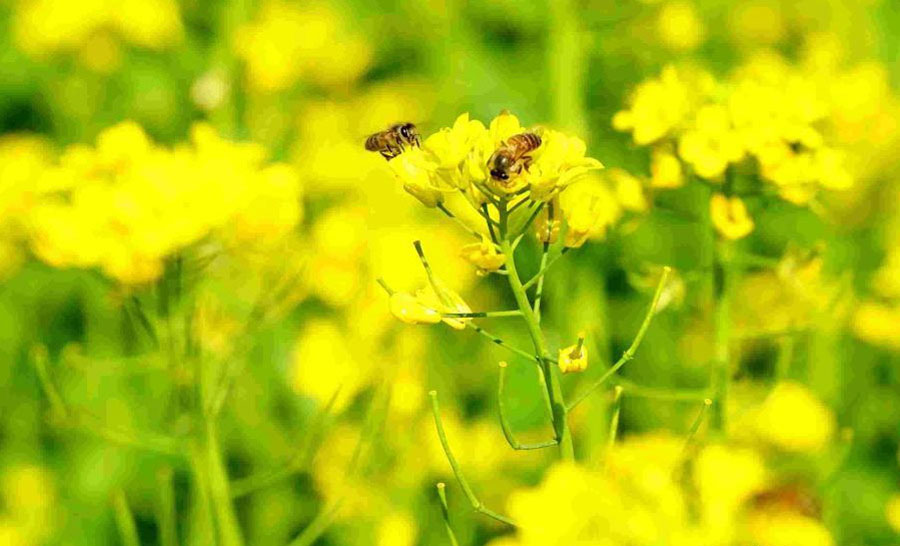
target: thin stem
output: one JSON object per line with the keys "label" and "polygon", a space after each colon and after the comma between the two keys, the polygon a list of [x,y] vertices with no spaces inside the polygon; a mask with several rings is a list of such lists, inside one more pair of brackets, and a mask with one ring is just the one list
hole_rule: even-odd
{"label": "thin stem", "polygon": [[221,543],[225,546],[240,546],[244,543],[231,499],[227,474],[221,456],[214,419],[207,419],[205,423],[206,435],[205,444],[206,450],[205,459],[209,481],[210,497],[213,508],[216,515]]}
{"label": "thin stem", "polygon": [[480,312],[441,313],[441,317],[458,318],[495,318],[508,317],[521,316],[521,311],[517,310],[506,310],[502,311]]}
{"label": "thin stem", "polygon": [[124,492],[118,487],[113,494],[112,500],[115,518],[120,537],[124,546],[140,546],[140,543],[133,515]]}
{"label": "thin stem", "polygon": [[665,266],[650,305],[639,329],[629,348],[625,351],[618,361],[609,369],[596,381],[573,400],[567,408],[570,410],[575,407],[614,374],[623,366],[633,358],[645,335],[651,323],[671,268],[667,266]]}
{"label": "thin stem", "polygon": [[163,467],[157,474],[157,485],[159,497],[159,503],[157,509],[157,522],[160,546],[178,546],[178,539],[176,521],[176,507],[175,494],[173,480],[173,472],[171,467]]}
{"label": "thin stem", "polygon": [[35,346],[30,353],[31,360],[37,373],[40,383],[45,395],[50,403],[52,411],[55,417],[60,420],[64,420],[68,418],[69,412],[63,399],[49,375],[47,364],[48,358],[47,349],[42,346]]}
{"label": "thin stem", "polygon": [[568,246],[561,250],[559,254],[554,257],[547,262],[542,264],[541,269],[530,279],[523,285],[526,290],[531,288],[536,283],[540,282],[551,267],[560,259],[571,250]]}
{"label": "thin stem", "polygon": [[558,368],[550,364],[549,355],[543,335],[517,271],[513,252],[509,241],[506,237],[508,216],[505,209],[500,209],[501,225],[501,247],[506,259],[509,285],[525,321],[534,346],[536,356],[540,358],[540,365],[546,385],[546,390],[552,412],[552,417],[555,437],[559,443],[560,455],[563,460],[574,461],[574,449],[570,432],[567,421],[567,411],[558,375]]}
{"label": "thin stem", "polygon": [[441,505],[441,510],[446,532],[447,532],[448,538],[452,546],[458,546],[458,541],[452,528],[449,517],[449,510],[446,495],[446,484],[440,481],[436,486]]}
{"label": "thin stem", "polygon": [[342,499],[323,509],[322,509],[295,539],[289,543],[289,546],[310,546],[324,533],[331,524],[337,515],[343,503]]}
{"label": "thin stem", "polygon": [[494,228],[495,222],[491,219],[489,211],[487,204],[482,204],[481,211],[481,216],[485,219],[489,234],[491,239],[495,244],[498,242],[498,238]]}
{"label": "thin stem", "polygon": [[631,396],[663,401],[682,402],[694,402],[701,401],[709,397],[710,393],[708,389],[679,389],[671,388],[651,387],[638,384],[620,377],[616,383],[623,387],[626,392]]}
{"label": "thin stem", "polygon": [[512,526],[516,525],[512,520],[485,507],[477,497],[463,475],[459,465],[451,450],[441,421],[439,405],[436,391],[433,390],[429,392],[436,429],[444,452],[459,484],[474,510],[496,520]]}
{"label": "thin stem", "polygon": [[241,497],[271,486],[293,476],[307,468],[313,457],[319,442],[334,420],[331,411],[342,389],[338,388],[323,408],[317,413],[308,426],[300,447],[292,458],[281,468],[271,471],[253,475],[233,481],[230,486],[232,498]]}
{"label": "thin stem", "polygon": [[483,240],[483,234],[478,231],[467,224],[461,219],[455,215],[448,209],[447,209],[443,203],[438,203],[437,208],[443,212],[447,217],[453,220],[472,236],[479,240]]}
{"label": "thin stem", "polygon": [[607,440],[607,447],[606,452],[609,453],[614,445],[617,439],[622,401],[622,396],[625,389],[620,385],[616,385],[614,388],[614,395],[612,412]]}
{"label": "thin stem", "polygon": [[506,439],[511,448],[515,450],[532,450],[550,447],[558,444],[557,439],[531,444],[522,444],[516,439],[511,427],[506,416],[504,396],[505,384],[505,374],[507,366],[506,362],[499,362],[498,403],[501,428]]}
{"label": "thin stem", "polygon": [[531,225],[546,205],[545,203],[539,203],[537,207],[533,210],[529,216],[517,231],[515,236],[511,238],[513,241],[525,235]]}
{"label": "thin stem", "polygon": [[528,352],[513,346],[509,344],[500,338],[488,332],[482,328],[468,321],[465,325],[490,340],[493,343],[529,360],[540,363],[540,358]]}
{"label": "thin stem", "polygon": [[[541,273],[537,284],[537,288],[534,299],[534,313],[539,323],[541,319],[541,304],[545,275]],[[542,246],[542,254],[539,271],[543,272],[546,270],[548,261],[548,253],[550,244],[546,242]]]}
{"label": "thin stem", "polygon": [[[735,265],[726,259],[722,259],[721,252],[716,252],[716,257],[722,267],[721,286],[719,294],[715,301],[714,320],[714,358],[710,372],[714,403],[711,422],[714,430],[725,432],[727,425],[727,405],[730,377],[731,308],[737,272]],[[730,250],[726,247],[721,250]]]}
{"label": "thin stem", "polygon": [[710,398],[704,399],[700,410],[692,423],[685,441],[682,452],[685,453],[687,452],[702,423],[707,412],[713,402]]}

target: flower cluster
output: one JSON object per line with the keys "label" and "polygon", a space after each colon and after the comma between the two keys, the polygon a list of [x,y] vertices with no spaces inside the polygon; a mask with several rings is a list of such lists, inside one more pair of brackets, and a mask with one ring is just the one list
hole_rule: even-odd
{"label": "flower cluster", "polygon": [[41,57],[60,52],[73,52],[88,68],[104,71],[114,68],[119,64],[120,48],[117,39],[145,48],[160,49],[181,40],[183,30],[178,4],[173,0],[112,1],[106,0],[96,0],[74,3],[63,0],[38,0],[16,3],[13,30],[18,46],[32,56]]}
{"label": "flower cluster", "polygon": [[512,136],[529,131],[521,125],[517,117],[508,113],[501,113],[486,127],[479,120],[471,120],[467,113],[459,116],[452,127],[443,129],[425,139],[422,148],[414,148],[390,160],[390,166],[407,191],[428,207],[435,207],[444,202],[448,195],[462,192],[474,207],[479,208],[491,199],[508,199],[525,194],[534,201],[547,202],[558,196],[579,177],[603,166],[600,162],[585,155],[586,147],[582,140],[554,130],[539,127],[532,131],[541,138],[541,145],[528,154],[533,158],[529,166],[506,180],[498,180],[490,175],[488,162],[494,152]]}
{"label": "flower cluster", "polygon": [[[831,546],[835,542],[820,519],[813,487],[793,475],[791,469],[779,466],[783,454],[768,460],[765,443],[711,443],[698,449],[694,457],[682,439],[659,433],[631,437],[610,447],[604,455],[603,471],[563,462],[551,468],[540,485],[511,494],[507,509],[518,525],[517,535],[492,541],[490,546],[566,545],[579,543],[628,544],[731,544]],[[833,427],[833,415],[798,384],[781,384],[759,409],[752,411],[760,439],[787,452],[823,450],[833,428],[821,433],[815,427],[824,424]],[[792,424],[788,416],[801,411],[801,421]]]}
{"label": "flower cluster", "polygon": [[270,241],[292,230],[301,217],[300,188],[294,169],[284,164],[265,165],[265,151],[257,145],[230,142],[220,138],[210,126],[199,124],[193,128],[191,143],[170,149],[154,144],[137,124],[126,121],[99,134],[96,146],[74,145],[63,152],[58,159],[43,166],[31,182],[32,202],[23,213],[31,249],[38,258],[56,267],[99,267],[109,276],[128,284],[148,282],[160,276],[167,256],[213,235],[225,246]]}
{"label": "flower cluster", "polygon": [[248,82],[253,89],[264,92],[280,91],[289,87],[302,78],[326,87],[340,86],[355,81],[369,65],[372,54],[371,47],[360,35],[349,31],[340,15],[329,4],[315,3],[301,7],[277,0],[264,3],[256,17],[238,29],[234,41],[235,53],[246,63]]}
{"label": "flower cluster", "polygon": [[692,174],[717,188],[709,207],[713,223],[721,235],[729,239],[739,239],[749,234],[755,227],[740,196],[770,193],[797,205],[809,204],[819,190],[844,190],[852,185],[853,178],[842,149],[829,142],[828,126],[832,119],[832,110],[825,87],[806,70],[794,67],[778,55],[766,53],[753,57],[725,80],[719,82],[709,74],[694,68],[666,67],[660,76],[638,86],[631,97],[629,107],[615,115],[612,123],[617,130],[632,132],[635,144],[652,146],[651,185],[658,188],[678,188]]}

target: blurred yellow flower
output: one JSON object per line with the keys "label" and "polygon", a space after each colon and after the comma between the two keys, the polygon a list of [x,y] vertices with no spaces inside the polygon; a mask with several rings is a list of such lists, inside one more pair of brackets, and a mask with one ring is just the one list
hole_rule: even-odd
{"label": "blurred yellow flower", "polygon": [[412,546],[416,543],[417,529],[415,522],[411,517],[405,514],[396,513],[390,515],[382,520],[378,527],[377,533],[376,546]]}
{"label": "blurred yellow flower", "polygon": [[711,196],[710,207],[711,219],[716,230],[724,237],[728,239],[740,239],[751,233],[754,227],[753,221],[749,216],[742,200],[738,196],[727,197],[719,192]]}
{"label": "blurred yellow flower", "polygon": [[726,544],[732,541],[736,532],[735,517],[741,505],[753,495],[761,491],[766,483],[766,470],[759,454],[750,449],[717,444],[704,447],[694,462],[694,480],[701,503],[701,517],[707,534],[707,542],[711,544]]}
{"label": "blurred yellow flower", "polygon": [[684,183],[684,176],[682,166],[677,157],[673,153],[663,148],[655,147],[651,155],[651,163],[650,167],[651,177],[650,181],[652,187],[663,189],[672,189],[681,187]]}
{"label": "blurred yellow flower", "polygon": [[618,112],[613,119],[613,126],[617,131],[632,131],[635,144],[646,145],[661,139],[681,124],[689,112],[691,104],[690,90],[684,78],[675,67],[670,65],[664,68],[659,78],[646,81],[637,86],[629,100],[629,109]]}
{"label": "blurred yellow flower", "polygon": [[679,142],[679,153],[683,160],[692,166],[696,174],[704,178],[711,179],[721,177],[729,163],[738,162],[744,155],[744,149],[739,135],[731,125],[727,110],[722,105],[707,105],[698,110],[693,127],[681,135]]}
{"label": "blurred yellow flower", "polygon": [[372,55],[371,45],[360,35],[347,27],[346,21],[329,3],[317,2],[300,6],[278,0],[271,0],[264,3],[254,20],[237,29],[234,41],[235,54],[246,62],[248,82],[253,89],[263,92],[275,92],[289,88],[302,78],[324,87],[337,87],[344,86],[358,79],[369,66]]}
{"label": "blurred yellow flower", "polygon": [[659,36],[664,45],[674,50],[684,51],[693,50],[702,42],[705,32],[704,24],[698,15],[694,4],[688,1],[674,0],[663,5],[659,12],[657,20],[657,28]]}
{"label": "blurred yellow flower", "polygon": [[894,494],[888,501],[885,507],[885,514],[888,524],[898,533],[900,533],[900,494]]}
{"label": "blurred yellow flower", "polygon": [[621,215],[621,208],[613,194],[602,180],[597,177],[588,177],[573,184],[561,193],[559,200],[560,207],[568,225],[564,243],[566,247],[575,248],[582,246],[590,236],[600,238],[604,236],[608,227],[612,225]]}
{"label": "blurred yellow flower", "polygon": [[605,171],[605,177],[613,186],[615,193],[616,199],[623,209],[633,212],[643,212],[647,210],[648,206],[647,199],[644,193],[644,187],[640,180],[622,169],[610,169]]}
{"label": "blurred yellow flower", "polygon": [[803,385],[792,382],[781,382],[775,386],[758,411],[755,422],[756,434],[764,440],[786,451],[807,452],[821,450],[832,438],[836,425],[833,413],[823,404]]}
{"label": "blurred yellow flower", "polygon": [[172,0],[125,0],[113,2],[106,0],[87,0],[75,3],[64,0],[34,0],[15,3],[14,24],[14,33],[17,44],[29,55],[43,57],[60,52],[80,52],[80,57],[89,68],[101,71],[107,71],[117,66],[119,60],[118,45],[108,36],[110,32],[135,45],[153,49],[160,49],[180,41],[183,31],[178,4]]}
{"label": "blurred yellow flower", "polygon": [[777,512],[767,511],[750,516],[748,524],[751,534],[759,546],[833,546],[835,542],[828,530],[820,521],[800,514],[785,511]]}
{"label": "blurred yellow flower", "polygon": [[900,338],[897,334],[900,329],[900,307],[886,304],[879,302],[871,301],[861,303],[854,313],[851,323],[851,327],[854,333],[863,340],[890,348],[894,350],[900,350]]}
{"label": "blurred yellow flower", "polygon": [[338,411],[346,406],[366,383],[370,370],[367,364],[370,359],[365,357],[357,359],[351,349],[352,345],[345,332],[334,321],[327,319],[313,319],[306,322],[295,344],[291,374],[289,379],[294,391],[324,404],[337,394],[335,406]]}
{"label": "blurred yellow flower", "polygon": [[97,267],[123,283],[136,284],[154,280],[161,274],[165,258],[213,234],[226,243],[240,242],[243,246],[263,244],[288,233],[301,219],[299,182],[291,167],[284,165],[263,166],[265,151],[257,145],[224,141],[208,125],[196,124],[191,131],[191,144],[168,149],[153,144],[137,123],[124,122],[99,133],[96,147],[74,145],[33,182],[42,195],[26,217],[32,250],[39,258],[57,267]]}

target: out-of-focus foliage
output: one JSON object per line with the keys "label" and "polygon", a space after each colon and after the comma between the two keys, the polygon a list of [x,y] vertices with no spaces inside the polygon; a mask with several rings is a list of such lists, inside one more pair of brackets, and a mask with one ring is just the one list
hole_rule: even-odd
{"label": "out-of-focus foliage", "polygon": [[[900,538],[900,133],[900,4],[893,0],[629,0],[364,2],[357,0],[7,0],[0,3],[0,420],[0,545],[95,544],[124,541],[117,521],[133,519],[140,544],[255,544],[303,544],[405,546],[448,543],[434,484],[447,481],[449,516],[460,543],[503,545],[638,544],[889,545]],[[497,361],[509,360],[504,397],[512,426],[525,441],[548,437],[547,413],[532,363],[467,330],[398,322],[438,323],[427,281],[411,242],[420,239],[457,310],[513,309],[493,246],[425,205],[445,204],[465,226],[476,227],[479,217],[446,173],[490,182],[485,163],[498,142],[520,128],[539,127],[558,148],[535,163],[531,191],[559,187],[561,165],[578,171],[559,198],[560,219],[542,212],[519,252],[528,276],[539,269],[539,241],[573,247],[547,275],[542,305],[552,355],[572,356],[579,332],[586,332],[585,351],[566,361],[562,389],[576,394],[600,377],[631,342],[664,264],[675,268],[641,349],[615,376],[623,387],[617,441],[608,447],[612,381],[569,414],[579,464],[557,462],[555,452],[509,450],[497,422]],[[711,257],[716,241],[708,222],[727,243],[736,274],[729,316],[727,431],[712,431],[707,417],[686,442],[701,404],[677,394],[705,392],[722,343],[714,303],[723,281]],[[473,512],[457,484],[434,430],[426,392],[440,390],[444,427],[466,476],[484,503],[521,523],[516,530]],[[389,162],[362,147],[367,134],[410,120],[430,139]],[[517,347],[529,346],[525,330],[513,318],[475,320]],[[515,128],[489,123],[505,108],[515,114]],[[380,277],[397,291],[390,299],[375,281]]]}

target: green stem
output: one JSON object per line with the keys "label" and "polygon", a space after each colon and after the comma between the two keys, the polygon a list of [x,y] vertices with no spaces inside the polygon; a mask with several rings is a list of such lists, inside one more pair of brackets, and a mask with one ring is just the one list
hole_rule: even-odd
{"label": "green stem", "polygon": [[536,284],[541,282],[549,269],[553,265],[567,253],[570,249],[567,247],[562,249],[560,253],[548,261],[542,259],[541,269],[533,277],[523,284],[523,287],[527,290]]}
{"label": "green stem", "polygon": [[461,469],[449,445],[440,415],[438,400],[436,391],[430,391],[431,403],[436,429],[444,452],[450,464],[456,478],[459,484],[474,510],[496,520],[512,526],[516,525],[512,520],[485,507],[477,497],[462,473]]}
{"label": "green stem", "polygon": [[[533,309],[539,323],[541,319],[541,304],[543,292],[544,280],[544,273],[547,267],[548,259],[548,252],[550,245],[545,242],[542,246],[542,253],[539,272],[539,279],[535,295]],[[525,288],[527,291],[527,282]]]}
{"label": "green stem", "polygon": [[[720,252],[716,252],[716,258],[722,269],[721,284],[719,294],[715,301],[714,316],[714,352],[711,373],[710,383],[713,395],[714,404],[712,409],[711,424],[714,430],[725,433],[727,429],[727,406],[729,393],[730,373],[731,312],[733,296],[737,272],[736,265],[727,258],[723,259]],[[726,245],[722,250],[729,250]]]}
{"label": "green stem", "polygon": [[140,546],[140,543],[133,515],[124,492],[120,489],[116,489],[112,499],[116,523],[119,531],[120,537],[124,546]]}
{"label": "green stem", "polygon": [[700,410],[691,425],[683,447],[683,453],[686,453],[689,448],[701,425],[708,410],[713,402],[710,398],[704,399]]}
{"label": "green stem", "polygon": [[632,396],[662,401],[681,402],[693,402],[702,401],[710,396],[710,391],[706,389],[679,389],[667,388],[644,386],[622,378],[618,378],[616,384],[624,388],[625,392]]}
{"label": "green stem", "polygon": [[502,311],[478,312],[459,312],[441,313],[441,317],[458,318],[496,318],[521,316],[521,311],[517,310],[506,310]]}
{"label": "green stem", "polygon": [[205,423],[205,444],[206,450],[205,459],[209,482],[210,498],[217,519],[220,539],[223,546],[240,546],[244,543],[238,522],[231,499],[227,474],[221,455],[217,436],[215,420],[207,419]]}
{"label": "green stem", "polygon": [[479,232],[467,224],[461,219],[452,213],[450,210],[445,207],[443,203],[438,203],[437,208],[443,212],[447,217],[453,220],[472,236],[480,241],[484,239],[485,235]]}
{"label": "green stem", "polygon": [[449,517],[449,509],[446,496],[446,486],[443,482],[439,482],[436,486],[441,505],[441,510],[446,532],[447,532],[448,538],[452,546],[458,546],[458,541],[452,528]]}
{"label": "green stem", "polygon": [[568,405],[569,411],[582,401],[614,374],[623,366],[628,362],[633,359],[636,352],[647,332],[654,316],[661,295],[671,268],[667,266],[663,268],[663,272],[654,294],[653,298],[641,325],[634,339],[629,347],[615,364],[609,369],[596,381],[579,395]]}
{"label": "green stem", "polygon": [[535,361],[539,363],[540,359],[534,355],[511,345],[495,335],[488,332],[479,326],[476,325],[471,322],[466,322],[466,326],[474,330],[481,335],[487,338],[493,343],[529,360]]}
{"label": "green stem", "polygon": [[176,522],[176,507],[175,494],[173,480],[173,472],[171,467],[163,467],[157,474],[157,482],[159,498],[159,504],[157,508],[157,522],[160,546],[178,546],[178,540]]}
{"label": "green stem", "polygon": [[618,433],[619,423],[622,401],[622,396],[625,389],[620,385],[616,385],[614,389],[614,395],[612,413],[607,441],[607,448],[606,452],[609,453],[616,441]]}
{"label": "green stem", "polygon": [[511,427],[506,416],[504,393],[505,389],[505,374],[507,366],[507,362],[499,362],[500,371],[498,385],[498,403],[501,428],[506,439],[511,448],[515,450],[529,450],[540,449],[550,447],[558,444],[557,439],[531,444],[522,444],[516,439]]}
{"label": "green stem", "polygon": [[535,349],[535,353],[540,359],[540,365],[546,385],[546,390],[552,410],[552,416],[555,438],[559,443],[560,455],[563,460],[574,461],[574,450],[571,434],[567,421],[567,411],[556,367],[551,365],[545,340],[536,315],[530,303],[517,271],[514,256],[510,242],[506,236],[507,216],[505,207],[500,209],[501,225],[501,247],[506,259],[506,265],[508,273],[507,278],[515,299],[525,321]]}

